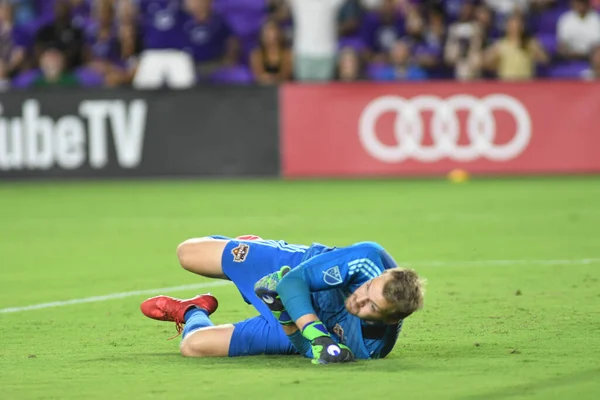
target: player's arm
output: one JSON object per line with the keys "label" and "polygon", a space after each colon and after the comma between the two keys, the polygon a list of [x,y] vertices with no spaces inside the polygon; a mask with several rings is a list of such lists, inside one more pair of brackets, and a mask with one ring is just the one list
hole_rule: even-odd
{"label": "player's arm", "polygon": [[[347,248],[339,249],[318,255],[302,263],[292,271],[289,267],[284,267],[279,271],[262,278],[255,286],[255,292],[271,310],[280,323],[284,326],[295,325],[301,330],[301,338],[295,331],[299,346],[307,343],[302,343],[302,337],[310,342],[313,355],[313,363],[322,363],[348,361],[354,358],[348,347],[336,345],[325,327],[318,318],[312,305],[310,293],[349,285],[356,280],[366,281],[381,274],[382,268],[370,260],[381,259],[385,264],[395,264],[380,245],[364,243]],[[371,251],[361,252],[361,259],[357,260],[355,250],[360,246],[364,246],[361,250],[367,248]],[[299,347],[287,331],[286,332],[298,350]]]}
{"label": "player's arm", "polygon": [[[339,267],[330,265],[332,261],[337,260],[337,256],[327,256],[335,251],[312,258],[301,264],[292,271],[289,266],[284,266],[279,270],[260,279],[254,286],[255,293],[267,306],[282,326],[285,332],[294,346],[300,353],[312,358],[312,363],[317,364],[351,361],[355,359],[353,354],[346,346],[336,343],[324,325],[318,318],[311,304],[310,290],[322,290],[344,284],[339,271]],[[316,278],[322,270],[329,274],[323,285]],[[291,317],[284,304],[293,304],[296,317]],[[287,300],[283,301],[280,291],[285,294]],[[330,269],[322,269],[328,266]]]}
{"label": "player's arm", "polygon": [[312,358],[312,348],[311,344],[302,334],[283,306],[281,299],[276,291],[276,287],[283,277],[291,271],[290,266],[283,266],[280,270],[270,274],[260,279],[254,286],[255,293],[265,304],[270,310],[281,325],[284,332],[288,337],[293,345],[299,353],[307,357]]}
{"label": "player's arm", "polygon": [[364,282],[381,274],[384,270],[381,266],[371,261],[379,259],[393,265],[396,264],[379,245],[373,244],[367,244],[370,251],[361,253],[361,260],[355,260],[353,256],[356,250],[354,246],[335,250],[315,256],[305,261],[285,275],[276,285],[276,289],[290,317],[296,324],[300,328],[318,318],[312,305],[310,293],[335,288],[346,287],[358,281]]}
{"label": "player's arm", "polygon": [[354,357],[350,349],[345,346],[336,344],[324,325],[319,319],[312,305],[310,293],[349,285],[355,279],[362,279],[367,280],[378,275],[382,272],[380,267],[368,261],[381,256],[381,250],[374,246],[371,254],[363,254],[363,261],[357,260],[350,262],[349,253],[355,250],[351,248],[338,249],[327,253],[321,254],[306,261],[282,277],[276,286],[276,290],[284,308],[289,316],[289,320],[293,321],[301,331],[303,337],[310,341],[313,352],[313,363],[325,363],[351,361]]}

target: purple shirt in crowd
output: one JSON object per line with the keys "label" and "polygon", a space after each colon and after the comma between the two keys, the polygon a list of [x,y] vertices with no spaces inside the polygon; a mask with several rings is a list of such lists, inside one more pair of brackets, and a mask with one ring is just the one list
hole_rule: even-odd
{"label": "purple shirt in crowd", "polygon": [[201,22],[194,18],[189,16],[182,26],[187,40],[184,50],[191,54],[196,62],[205,62],[214,60],[219,58],[223,55],[226,48],[227,39],[232,36],[232,32],[229,26],[222,17],[213,12],[207,20]]}
{"label": "purple shirt in crowd", "polygon": [[186,44],[186,40],[182,26],[188,15],[183,10],[179,1],[175,0],[139,0],[139,7],[143,22],[142,31],[144,40],[145,48],[152,49],[165,49],[170,48],[183,49]]}
{"label": "purple shirt in crowd", "polygon": [[365,16],[361,28],[361,36],[365,44],[370,48],[376,52],[386,52],[390,49],[394,42],[403,36],[405,31],[405,22],[401,15],[397,15],[391,24],[384,24],[381,19],[381,16],[377,13],[370,13]]}
{"label": "purple shirt in crowd", "polygon": [[115,63],[120,62],[120,53],[119,42],[114,28],[108,38],[99,38],[98,26],[94,24],[95,25],[89,27],[86,33],[86,43],[89,47],[91,51],[93,59],[109,61]]}
{"label": "purple shirt in crowd", "polygon": [[[39,26],[41,26],[51,22],[54,18],[54,8],[57,0],[34,0],[35,9],[38,17],[35,23]],[[72,9],[72,21],[74,26],[78,28],[84,29],[86,28],[86,24],[90,22],[92,0],[86,0]]]}

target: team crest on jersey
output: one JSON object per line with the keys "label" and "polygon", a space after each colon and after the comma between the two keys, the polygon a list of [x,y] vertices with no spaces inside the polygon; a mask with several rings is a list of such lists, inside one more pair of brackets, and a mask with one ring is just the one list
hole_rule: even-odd
{"label": "team crest on jersey", "polygon": [[242,243],[241,242],[238,246],[231,250],[231,252],[233,256],[233,261],[236,262],[242,262],[246,259],[249,252],[249,245]]}
{"label": "team crest on jersey", "polygon": [[323,273],[324,275],[323,280],[324,278],[324,282],[331,286],[340,284],[342,283],[342,279],[340,271],[338,266],[337,266],[330,268]]}
{"label": "team crest on jersey", "polygon": [[339,323],[335,323],[337,324],[333,327],[333,332],[338,336],[341,342],[344,342],[344,331],[340,324]]}

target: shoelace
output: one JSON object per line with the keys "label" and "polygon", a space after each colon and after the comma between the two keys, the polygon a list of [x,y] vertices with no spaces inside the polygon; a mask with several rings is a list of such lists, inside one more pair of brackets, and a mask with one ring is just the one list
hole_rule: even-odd
{"label": "shoelace", "polygon": [[177,333],[176,335],[172,337],[167,339],[168,340],[172,340],[179,336],[182,332],[184,323],[181,321],[177,319],[175,319],[175,321]]}

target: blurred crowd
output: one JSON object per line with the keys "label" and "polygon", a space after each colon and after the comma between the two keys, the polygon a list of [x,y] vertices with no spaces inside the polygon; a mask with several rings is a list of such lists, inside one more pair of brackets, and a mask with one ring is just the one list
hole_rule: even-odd
{"label": "blurred crowd", "polygon": [[286,81],[393,81],[443,79],[472,80],[484,79],[523,80],[538,78],[555,79],[600,79],[600,0],[0,0],[0,89],[49,86],[124,86],[132,84],[144,49],[177,49],[188,53],[194,59],[198,81],[218,83],[249,83],[274,84]]}

